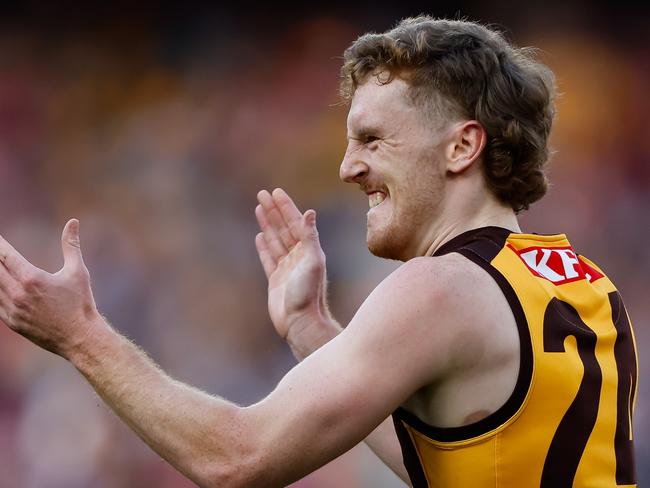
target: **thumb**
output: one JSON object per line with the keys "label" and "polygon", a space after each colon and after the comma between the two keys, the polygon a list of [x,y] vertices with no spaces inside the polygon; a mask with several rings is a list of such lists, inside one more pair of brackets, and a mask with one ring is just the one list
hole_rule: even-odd
{"label": "thumb", "polygon": [[79,235],[79,221],[76,219],[71,219],[66,224],[63,230],[61,239],[62,243],[62,249],[64,260],[64,267],[73,266],[78,266],[79,264],[83,264],[83,260],[81,251]]}
{"label": "thumb", "polygon": [[303,216],[303,233],[302,240],[310,244],[318,246],[320,245],[319,242],[318,231],[316,225],[316,214],[315,210],[311,209],[305,212]]}

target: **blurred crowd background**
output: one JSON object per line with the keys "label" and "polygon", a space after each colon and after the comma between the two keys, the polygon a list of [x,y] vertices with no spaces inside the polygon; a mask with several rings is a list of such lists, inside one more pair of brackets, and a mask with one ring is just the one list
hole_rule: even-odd
{"label": "blurred crowd background", "polygon": [[[134,5],[26,2],[0,9],[0,233],[34,263],[52,272],[61,266],[59,234],[67,218],[80,218],[83,249],[99,307],[115,327],[137,342],[172,376],[245,405],[263,398],[295,363],[286,345],[276,337],[266,312],[266,282],[254,248],[256,191],[284,187],[303,209],[315,208],[329,268],[332,308],[344,324],[371,289],[397,265],[370,257],[365,246],[366,196],[338,180],[338,165],[345,148],[345,109],[336,98],[341,52],[362,32],[387,30],[400,18],[421,13],[476,19],[502,27],[517,44],[538,46],[541,58],[556,71],[561,94],[552,145],[556,152],[550,165],[551,189],[547,197],[522,216],[523,229],[542,233],[566,232],[577,250],[599,263],[619,286],[636,329],[640,361],[640,382],[635,424],[639,486],[650,485],[650,378],[648,374],[650,337],[650,129],[650,40],[647,7],[568,2],[437,2],[431,4],[404,2],[389,6],[367,3],[320,7],[208,7],[200,4]],[[127,430],[68,364],[0,326],[0,487],[59,488],[183,487],[192,486]],[[293,486],[304,488],[402,486],[362,445]]]}

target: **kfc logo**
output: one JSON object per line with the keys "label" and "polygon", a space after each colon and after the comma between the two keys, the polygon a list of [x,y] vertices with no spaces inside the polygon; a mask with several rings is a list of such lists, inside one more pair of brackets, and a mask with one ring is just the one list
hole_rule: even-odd
{"label": "kfc logo", "polygon": [[537,276],[545,279],[557,285],[584,279],[592,282],[604,276],[588,264],[582,259],[575,254],[571,247],[558,247],[554,248],[536,247],[531,247],[520,250],[517,250],[510,246],[513,251],[516,252],[532,273]]}

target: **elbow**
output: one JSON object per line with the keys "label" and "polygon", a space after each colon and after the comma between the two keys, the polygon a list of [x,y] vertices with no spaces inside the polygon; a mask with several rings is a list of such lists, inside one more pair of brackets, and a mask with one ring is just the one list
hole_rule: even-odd
{"label": "elbow", "polygon": [[195,466],[193,479],[201,488],[239,488],[255,486],[262,486],[261,479],[262,473],[260,469],[261,464],[253,456],[245,455],[237,459],[232,458],[228,461],[207,461],[201,466]]}
{"label": "elbow", "polygon": [[233,469],[223,464],[215,462],[211,463],[208,462],[202,465],[196,465],[192,467],[190,478],[201,488],[215,488],[219,486],[227,487],[234,486],[232,479]]}
{"label": "elbow", "polygon": [[235,488],[257,486],[269,486],[264,483],[265,473],[264,455],[258,438],[253,434],[254,430],[250,428],[248,415],[244,409],[238,409],[233,412],[230,425],[238,427],[231,429],[228,435],[229,440],[224,442],[224,434],[214,433],[212,439],[215,443],[210,442],[201,453],[193,452],[191,469],[193,481],[202,487],[207,488],[219,487],[224,488]]}
{"label": "elbow", "polygon": [[193,480],[202,488],[214,488],[218,487],[229,488],[236,488],[244,486],[242,482],[238,479],[237,468],[232,465],[228,465],[221,463],[213,463],[196,469],[195,470]]}
{"label": "elbow", "polygon": [[189,463],[190,478],[198,485],[203,488],[233,488],[263,486],[263,487],[284,486],[284,484],[272,481],[273,475],[272,459],[263,442],[264,437],[255,426],[259,425],[248,408],[235,408],[230,411],[230,415],[226,423],[222,416],[220,424],[225,424],[231,427],[225,430],[206,432],[202,437],[204,442],[201,450],[195,450],[187,459]]}

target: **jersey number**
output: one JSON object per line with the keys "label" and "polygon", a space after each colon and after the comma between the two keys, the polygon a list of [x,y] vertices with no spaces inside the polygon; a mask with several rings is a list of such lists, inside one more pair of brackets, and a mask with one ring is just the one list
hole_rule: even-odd
{"label": "jersey number", "polygon": [[[578,313],[570,304],[554,298],[548,304],[544,318],[544,352],[565,352],[564,341],[568,336],[573,336],[576,340],[579,357],[585,370],[577,394],[562,419],[551,442],[542,473],[541,488],[572,486],[580,460],[597,419],[602,381],[602,372],[595,353],[597,338],[596,333],[583,322]],[[629,322],[618,293],[612,291],[609,295],[612,312],[612,320],[617,332],[614,352],[618,375],[617,404],[617,419],[615,439],[616,471],[616,485],[636,484],[633,447],[630,434],[632,398],[636,383],[636,362]]]}

